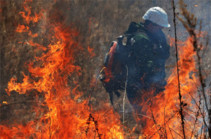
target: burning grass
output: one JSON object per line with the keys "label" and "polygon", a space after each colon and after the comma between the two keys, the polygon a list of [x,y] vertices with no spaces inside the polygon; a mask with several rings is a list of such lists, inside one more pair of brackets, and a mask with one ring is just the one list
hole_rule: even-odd
{"label": "burning grass", "polygon": [[[95,112],[92,109],[88,104],[88,100],[81,99],[83,92],[78,91],[79,82],[76,77],[81,76],[81,67],[75,64],[75,58],[78,53],[83,50],[79,43],[76,40],[79,34],[73,27],[65,27],[59,24],[51,24],[49,28],[50,32],[51,32],[48,37],[52,42],[46,46],[37,45],[38,47],[46,48],[46,52],[43,52],[40,57],[35,57],[35,59],[28,64],[28,68],[30,75],[23,75],[24,77],[22,83],[18,83],[16,78],[12,78],[8,84],[7,92],[9,96],[11,91],[15,91],[21,94],[25,94],[31,90],[36,90],[39,92],[43,92],[44,98],[42,105],[47,106],[47,111],[45,112],[37,106],[34,112],[42,111],[44,114],[39,120],[27,123],[27,126],[17,125],[11,128],[5,126],[1,126],[1,132],[0,136],[10,138],[22,137],[51,138],[87,138],[97,136],[100,138],[114,138],[123,136],[121,131],[119,117],[114,114],[112,108],[109,106],[102,104],[102,109]],[[26,24],[39,22],[31,17],[30,12],[28,7],[25,7],[25,11],[20,13],[24,19]],[[27,31],[23,25],[19,25],[16,31],[21,32],[26,32],[31,30],[29,29]],[[23,4],[27,6],[27,2]],[[34,35],[29,37],[34,38]]]}
{"label": "burning grass", "polygon": [[[32,12],[33,8],[29,5],[34,1],[26,0],[23,4],[23,10],[19,13],[24,23],[18,25],[14,30],[18,33],[23,34],[19,39],[19,43],[29,47],[34,57],[25,62],[25,72],[20,73],[22,80],[17,77],[11,77],[6,90],[8,97],[13,98],[14,94],[18,97],[23,97],[24,103],[27,99],[26,105],[29,105],[29,111],[32,116],[26,120],[24,124],[18,123],[4,124],[0,125],[0,137],[5,138],[107,138],[128,138],[137,137],[134,132],[135,128],[129,131],[121,122],[121,117],[118,113],[114,112],[113,108],[108,102],[108,97],[104,94],[98,91],[103,89],[96,90],[97,86],[96,75],[87,76],[85,73],[89,73],[89,68],[82,64],[85,63],[93,64],[94,59],[99,55],[91,45],[83,46],[81,36],[84,36],[73,24],[67,25],[62,22],[64,20],[62,12],[54,13],[53,11],[41,10],[37,13]],[[155,96],[144,98],[142,105],[145,116],[139,120],[145,124],[141,131],[142,135],[138,134],[139,138],[182,138],[181,124],[179,115],[178,82],[176,72],[176,68],[174,68],[171,75],[168,78],[168,83],[165,91]],[[197,90],[199,85],[198,78],[195,73],[197,72],[195,60],[196,53],[193,48],[193,38],[189,38],[184,42],[180,42],[179,47],[179,64],[181,80],[181,91],[185,121],[185,133],[190,137],[194,136],[199,137],[199,132],[204,130],[203,126],[204,112],[200,106],[201,100],[200,95]],[[96,101],[99,102],[94,105],[92,104],[98,94],[104,99]],[[7,109],[10,105],[9,101],[5,101],[1,107]],[[83,80],[89,80],[88,87],[85,87]],[[19,48],[15,45],[12,51],[16,52]],[[93,26],[98,26],[97,21],[92,22]],[[31,97],[32,104],[27,100]],[[82,57],[79,61],[78,57]],[[93,95],[93,93],[100,93]]]}

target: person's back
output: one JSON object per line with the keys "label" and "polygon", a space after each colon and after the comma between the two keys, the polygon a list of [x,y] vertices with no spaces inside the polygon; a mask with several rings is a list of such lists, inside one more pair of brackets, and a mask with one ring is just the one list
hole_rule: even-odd
{"label": "person's back", "polygon": [[[169,55],[169,45],[167,45],[164,33],[162,31],[162,27],[169,27],[169,23],[168,25],[167,22],[163,22],[165,25],[160,22],[156,23],[151,21],[150,17],[154,17],[151,15],[145,18],[145,21],[146,22],[134,25],[139,27],[138,31],[133,34],[130,39],[131,44],[133,50],[127,62],[128,71],[127,84],[127,95],[130,102],[136,110],[140,111],[139,105],[141,102],[143,94],[152,91],[156,94],[164,90],[166,84],[165,77],[165,63]],[[157,7],[153,7],[148,11],[148,15],[151,14],[149,11],[157,12],[164,12]],[[131,31],[127,31],[126,34],[129,32]],[[128,30],[131,28],[130,26]],[[145,15],[146,16],[147,12]]]}

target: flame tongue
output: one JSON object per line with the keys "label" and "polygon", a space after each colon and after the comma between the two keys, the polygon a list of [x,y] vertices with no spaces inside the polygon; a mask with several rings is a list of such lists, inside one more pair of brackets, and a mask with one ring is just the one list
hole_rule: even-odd
{"label": "flame tongue", "polygon": [[[144,134],[146,137],[155,138],[163,137],[174,138],[182,138],[181,125],[181,121],[179,113],[179,109],[178,80],[176,70],[176,68],[174,68],[172,73],[168,79],[166,88],[164,92],[151,99],[152,101],[151,106],[147,106],[145,110],[151,118],[146,118],[147,123],[144,129]],[[196,117],[193,115],[197,113],[196,103],[193,103],[193,96],[197,102],[198,101],[197,90],[198,82],[196,76],[192,73],[196,71],[196,67],[194,59],[195,53],[193,49],[192,42],[192,38],[189,38],[184,44],[184,46],[180,46],[179,54],[179,62],[181,91],[183,104],[183,108],[185,117],[185,123],[187,126],[193,125]],[[193,128],[192,126],[189,129],[185,128],[187,136],[191,136],[191,133],[194,127],[196,131],[199,131],[201,127],[202,122],[198,122]],[[187,114],[190,113],[190,109],[192,112],[191,116]]]}
{"label": "flame tongue", "polygon": [[[33,62],[28,63],[28,69],[30,73],[30,76],[24,75],[23,83],[17,83],[17,78],[12,78],[8,84],[7,92],[9,95],[11,91],[15,91],[24,94],[33,90],[44,93],[45,97],[44,103],[42,105],[46,107],[45,110],[36,108],[37,113],[44,113],[40,120],[35,122],[30,122],[25,126],[16,125],[18,126],[11,128],[0,126],[2,132],[0,134],[1,136],[14,138],[19,137],[23,137],[48,138],[91,138],[97,135],[98,137],[109,138],[123,137],[119,117],[114,114],[112,108],[106,105],[102,105],[102,110],[92,111],[88,104],[86,99],[82,98],[83,92],[78,91],[79,83],[78,76],[81,76],[81,67],[75,65],[75,58],[78,52],[83,51],[82,47],[75,41],[79,34],[76,30],[71,27],[66,27],[61,24],[53,24],[48,27],[51,33],[48,37],[51,42],[50,44],[46,46],[33,42],[33,38],[38,36],[30,34],[30,23],[37,23],[39,19],[36,13],[34,18],[31,15],[31,8],[26,5],[32,1],[25,1],[24,6],[25,12],[20,13],[25,21],[26,25],[19,25],[16,30],[17,32],[22,33],[28,32],[28,35],[32,38],[28,41],[30,45],[34,46],[35,52],[38,49],[43,51],[40,57],[36,57]],[[105,112],[106,110],[106,115],[109,114],[109,117],[105,117]]]}
{"label": "flame tongue", "polygon": [[[15,32],[26,34],[27,36],[27,44],[32,47],[35,53],[40,52],[39,56],[35,57],[28,65],[29,76],[24,74],[23,83],[18,83],[16,78],[12,78],[8,84],[7,92],[9,95],[12,90],[20,93],[18,94],[26,94],[32,90],[36,90],[39,92],[44,94],[44,99],[39,106],[44,108],[35,107],[35,111],[37,112],[37,120],[29,122],[25,126],[21,125],[17,125],[14,127],[10,127],[0,125],[0,136],[6,138],[92,138],[96,137],[101,138],[123,138],[125,134],[122,128],[119,115],[117,115],[109,105],[100,102],[101,109],[94,110],[88,106],[88,100],[83,95],[84,92],[79,91],[80,83],[79,78],[83,72],[83,70],[80,66],[76,65],[77,61],[76,58],[78,53],[85,50],[77,41],[81,34],[78,33],[76,29],[57,23],[52,24],[47,27],[48,19],[44,14],[32,14],[30,4],[31,0],[26,0],[24,3],[24,11],[20,12],[20,14],[24,20],[24,25],[18,25]],[[145,100],[142,105],[145,112],[146,116],[141,119],[145,122],[145,127],[143,130],[143,135],[139,138],[181,138],[181,126],[179,114],[178,82],[175,68],[168,79],[168,83],[164,92],[157,95],[150,100]],[[188,126],[195,122],[195,116],[197,112],[195,103],[199,100],[198,96],[196,94],[198,82],[194,72],[196,72],[194,59],[195,53],[192,46],[192,40],[190,37],[184,45],[180,47],[180,55],[179,59],[180,71],[181,93],[182,93],[184,105],[185,123]],[[193,130],[198,132],[202,124],[200,119],[195,125],[185,129],[187,134],[190,135]],[[43,23],[42,31],[33,33],[30,25],[40,24]],[[35,38],[41,39],[46,34],[45,40],[51,42],[47,45],[43,46],[42,43],[34,42]],[[88,51],[93,58],[95,55],[92,48],[88,46]],[[196,102],[193,103],[193,96]]]}

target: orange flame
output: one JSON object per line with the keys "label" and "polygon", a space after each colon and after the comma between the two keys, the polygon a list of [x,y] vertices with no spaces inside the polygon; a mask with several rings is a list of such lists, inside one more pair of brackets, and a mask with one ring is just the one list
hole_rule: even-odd
{"label": "orange flame", "polygon": [[28,25],[31,21],[32,22],[34,23],[38,22],[42,15],[43,14],[36,14],[36,12],[34,16],[30,15],[32,14],[31,11],[31,7],[27,5],[27,1],[25,1],[24,4],[24,8],[25,12],[20,12],[20,14]]}
{"label": "orange flame", "polygon": [[[26,0],[23,5],[25,11],[20,12],[24,20],[26,25],[19,25],[16,30],[17,32],[21,33],[26,32],[31,38],[27,41],[30,45],[35,47],[35,51],[38,49],[44,51],[40,57],[36,57],[35,60],[28,64],[28,69],[31,75],[24,75],[23,83],[18,83],[16,78],[12,78],[8,84],[7,92],[9,95],[12,90],[24,94],[34,89],[45,94],[45,99],[42,105],[47,106],[47,109],[42,117],[37,121],[28,122],[26,126],[20,125],[6,126],[0,125],[0,137],[3,138],[55,138],[93,138],[95,137],[109,139],[117,138],[121,139],[125,137],[125,134],[122,128],[119,115],[113,112],[113,109],[107,104],[101,104],[101,110],[94,110],[88,105],[88,101],[82,97],[83,93],[78,90],[79,84],[80,86],[78,79],[73,77],[81,75],[81,68],[75,64],[75,58],[78,52],[83,51],[82,47],[75,40],[80,35],[77,30],[70,27],[65,27],[60,24],[50,25],[50,27],[52,34],[48,34],[50,39],[53,41],[47,46],[43,46],[40,44],[32,41],[34,37],[39,37],[39,33],[31,34],[29,23],[36,23],[40,21],[43,14],[35,14],[32,17],[31,7],[27,5],[33,0]],[[143,133],[139,138],[181,138],[181,127],[179,113],[179,105],[176,69],[176,67],[168,79],[168,83],[164,92],[159,94],[153,98],[150,105],[149,101],[142,103],[143,109],[149,118],[142,118],[146,123]],[[185,123],[190,128],[185,128],[187,135],[191,135],[192,128],[196,132],[200,130],[201,126],[201,122],[199,121],[194,128],[192,123],[195,119],[196,107],[192,100],[193,96],[197,102],[199,98],[196,93],[198,84],[198,80],[194,73],[196,71],[195,67],[196,67],[194,59],[195,53],[192,46],[192,40],[190,37],[184,45],[180,47],[180,56],[179,56],[181,91],[183,97],[183,101],[188,105],[184,107],[184,113],[186,116]],[[92,56],[94,55],[92,48],[88,47],[88,51]],[[40,108],[36,108],[37,113],[43,110]],[[108,70],[106,74],[112,75]],[[72,83],[67,79],[71,77]],[[110,50],[114,53],[114,48]]]}
{"label": "orange flame", "polygon": [[29,28],[28,26],[20,25],[18,25],[17,29],[16,27],[16,32],[20,32],[20,33],[24,32],[28,32]]}
{"label": "orange flame", "polygon": [[94,49],[89,46],[88,47],[87,49],[91,57],[94,57],[96,55],[93,51]]}
{"label": "orange flame", "polygon": [[[151,105],[146,106],[146,103],[144,108],[147,113],[152,119],[146,118],[147,123],[144,129],[144,134],[146,138],[157,138],[161,137],[166,138],[183,138],[181,130],[181,121],[179,113],[179,104],[178,85],[178,81],[176,73],[176,68],[174,68],[171,75],[168,79],[166,88],[164,92],[151,99],[152,101]],[[184,103],[184,107],[183,108],[185,117],[185,121],[186,129],[185,127],[186,136],[190,137],[193,131],[193,135],[201,129],[202,125],[200,121],[194,126],[195,118],[201,118],[196,116],[197,110],[196,105],[193,101],[194,97],[197,103],[199,100],[197,93],[197,86],[199,85],[198,80],[194,73],[196,70],[196,65],[194,59],[195,53],[193,49],[192,42],[192,38],[189,38],[184,44],[183,46],[180,46],[179,53],[179,63],[178,61],[180,72],[180,79],[182,99]]]}
{"label": "orange flame", "polygon": [[[8,89],[6,90],[9,95],[12,90],[24,94],[33,89],[34,89],[45,94],[45,100],[43,104],[47,106],[48,108],[47,112],[44,112],[44,116],[39,119],[41,120],[34,122],[29,122],[26,126],[18,125],[14,127],[8,127],[0,125],[1,133],[0,131],[0,136],[4,138],[19,138],[24,137],[29,138],[33,137],[34,138],[92,138],[96,136],[100,138],[123,138],[123,133],[118,115],[114,114],[112,108],[108,105],[102,103],[102,109],[94,112],[88,105],[88,100],[81,99],[82,93],[78,89],[79,84],[77,79],[72,77],[81,75],[81,68],[75,64],[75,57],[78,51],[82,51],[83,50],[79,43],[75,41],[79,34],[76,30],[69,27],[64,28],[61,24],[51,25],[51,27],[53,34],[50,34],[52,42],[44,49],[45,47],[36,43],[29,41],[31,45],[35,46],[39,49],[47,50],[47,52],[42,54],[40,57],[36,57],[33,62],[29,63],[28,68],[31,76],[24,75],[23,83],[17,83],[17,78],[12,78],[8,84]],[[25,1],[25,10],[28,14],[24,12],[20,13],[28,25],[29,21],[38,22],[36,17],[35,19],[31,17],[31,8],[26,6],[27,3]],[[73,84],[68,83],[68,77],[72,78]],[[34,64],[39,61],[42,64]],[[42,111],[39,108],[37,112]]]}

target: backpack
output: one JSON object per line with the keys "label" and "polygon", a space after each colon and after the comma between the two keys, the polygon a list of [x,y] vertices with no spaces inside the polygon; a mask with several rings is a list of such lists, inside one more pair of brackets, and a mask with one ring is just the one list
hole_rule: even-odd
{"label": "backpack", "polygon": [[[113,106],[113,94],[117,95],[119,98],[120,94],[120,90],[121,91],[125,89],[125,85],[127,73],[127,69],[126,67],[128,59],[133,52],[133,50],[132,43],[133,45],[132,38],[134,33],[137,32],[140,27],[140,24],[133,22],[131,22],[128,29],[124,34],[124,35],[119,36],[116,40],[111,43],[109,51],[106,54],[104,61],[103,67],[100,72],[100,80],[103,84],[104,87],[109,94],[111,103]],[[126,38],[126,44],[123,43],[123,39]]]}

